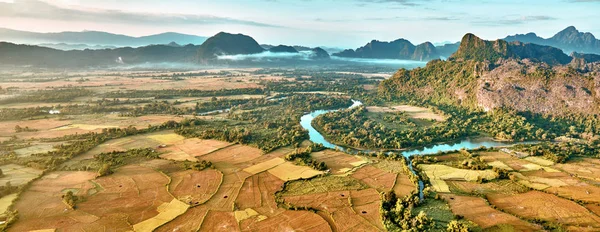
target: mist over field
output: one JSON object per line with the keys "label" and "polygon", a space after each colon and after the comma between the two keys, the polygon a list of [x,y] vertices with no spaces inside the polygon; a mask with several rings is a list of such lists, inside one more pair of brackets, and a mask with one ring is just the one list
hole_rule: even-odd
{"label": "mist over field", "polygon": [[221,60],[244,61],[248,60],[253,61],[267,61],[279,59],[290,59],[309,60],[315,53],[311,51],[301,51],[297,53],[277,52],[265,51],[265,52],[254,54],[247,54],[227,55],[223,55],[217,56],[217,59]]}

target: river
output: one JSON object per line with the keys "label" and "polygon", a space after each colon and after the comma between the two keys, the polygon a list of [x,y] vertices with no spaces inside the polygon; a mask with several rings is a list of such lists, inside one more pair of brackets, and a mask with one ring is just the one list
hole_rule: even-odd
{"label": "river", "polygon": [[[473,149],[481,147],[500,147],[513,145],[516,143],[495,141],[488,138],[478,138],[472,139],[468,138],[458,142],[437,144],[418,149],[407,150],[401,152],[402,155],[408,158],[413,155],[420,155],[435,154],[441,152],[454,151],[462,149]],[[320,115],[339,110],[317,110],[302,116],[300,122],[301,126],[309,132],[309,138],[311,142],[324,145],[324,147],[332,149],[339,149],[351,154],[355,154],[359,152],[359,150],[338,146],[326,140],[324,136],[312,126],[313,119]],[[353,104],[347,109],[349,109],[363,105],[361,101],[352,100]],[[422,181],[419,181],[419,190],[421,199],[423,199],[423,185]],[[408,159],[408,165],[412,172],[416,174],[412,167],[412,163],[410,159]],[[376,151],[366,151],[360,150],[360,152],[378,152]]]}

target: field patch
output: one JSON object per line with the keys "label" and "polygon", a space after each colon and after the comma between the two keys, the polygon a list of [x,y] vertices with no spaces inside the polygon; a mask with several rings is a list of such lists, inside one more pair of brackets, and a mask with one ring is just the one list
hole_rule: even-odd
{"label": "field patch", "polygon": [[324,173],[325,172],[315,170],[309,167],[296,165],[290,162],[286,162],[273,168],[267,171],[280,179],[285,181],[301,179],[307,179]]}
{"label": "field patch", "polygon": [[52,130],[58,131],[62,130],[79,129],[89,131],[94,131],[99,129],[118,128],[119,128],[119,126],[109,125],[100,125],[82,124],[71,124],[63,126],[54,129]]}
{"label": "field patch", "polygon": [[355,156],[339,151],[327,149],[325,150],[311,153],[312,158],[319,162],[324,162],[330,170],[331,174],[342,174],[346,173],[356,167],[368,162],[360,157]]}
{"label": "field patch", "polygon": [[20,157],[25,157],[30,156],[34,154],[45,153],[55,150],[54,146],[59,144],[55,143],[50,143],[46,144],[38,144],[31,146],[14,150],[15,153]]}
{"label": "field patch", "polygon": [[454,214],[463,216],[467,219],[474,222],[483,229],[485,229],[506,224],[510,224],[517,231],[534,231],[542,229],[537,226],[529,223],[509,214],[494,209],[485,202],[484,199],[478,197],[462,196],[451,194],[442,194],[442,196],[448,203],[451,209]]}
{"label": "field patch", "polygon": [[0,166],[0,168],[4,175],[0,179],[0,186],[4,186],[8,182],[10,182],[12,186],[19,186],[27,183],[33,179],[41,175],[43,171],[36,169],[23,166],[15,164],[8,164]]}
{"label": "field patch", "polygon": [[173,144],[177,142],[182,141],[186,138],[182,136],[174,133],[166,133],[164,134],[160,133],[162,134],[157,134],[147,135],[146,137],[154,140],[160,143],[165,144]]}
{"label": "field patch", "polygon": [[394,193],[398,196],[407,196],[411,194],[412,192],[416,191],[416,187],[415,185],[408,176],[402,173],[398,173],[395,181],[393,189]]}
{"label": "field patch", "polygon": [[326,213],[333,221],[333,226],[338,231],[372,231],[383,230],[383,225],[380,219],[379,213],[380,201],[379,193],[374,189],[368,189],[364,190],[353,190],[329,192],[290,196],[284,197],[284,201],[294,206],[315,208]]}
{"label": "field patch", "polygon": [[537,191],[531,191],[529,192],[515,195],[511,194],[496,194],[488,195],[488,199],[490,203],[496,206],[500,209],[511,214],[528,219],[540,219],[552,222],[557,222],[566,225],[595,228],[600,230],[600,218],[590,212],[585,208],[574,202],[549,194]]}
{"label": "field patch", "polygon": [[279,232],[282,231],[312,231],[327,232],[332,231],[327,221],[320,216],[310,211],[297,211],[287,210],[273,217],[263,218],[249,225],[240,225],[243,231]]}
{"label": "field patch", "polygon": [[376,168],[372,166],[364,166],[351,174],[352,177],[361,181],[367,185],[380,191],[387,191],[391,190],[394,186],[395,182],[396,182],[397,174],[384,171],[380,169]]}
{"label": "field patch", "polygon": [[489,162],[488,165],[494,167],[506,170],[512,171],[513,169],[509,166],[504,163],[505,162],[499,161],[492,161],[494,162]]}
{"label": "field patch", "polygon": [[239,144],[229,146],[207,154],[205,155],[197,156],[197,158],[204,160],[210,161],[214,163],[218,163],[237,164],[244,163],[250,161],[259,157],[262,155],[262,151],[256,148]]}
{"label": "field patch", "polygon": [[294,181],[287,184],[284,193],[283,191],[283,196],[300,195],[315,193],[319,193],[335,191],[348,190],[359,190],[368,188],[366,185],[355,179],[347,176],[327,176],[323,177],[315,178],[308,180]]}
{"label": "field patch", "polygon": [[229,212],[217,211],[210,210],[206,216],[201,226],[200,231],[215,231],[219,232],[240,231],[239,227],[233,212]]}
{"label": "field patch", "polygon": [[17,197],[18,195],[17,193],[13,193],[2,197],[1,199],[0,197],[0,216],[4,215],[12,203]]}
{"label": "field patch", "polygon": [[134,225],[133,226],[134,231],[152,231],[162,225],[174,219],[178,216],[186,212],[186,210],[190,206],[178,200],[174,199],[171,202],[160,205],[157,210],[159,214],[151,218]]}
{"label": "field patch", "polygon": [[554,165],[554,162],[538,157],[530,156],[523,159],[533,163],[544,166],[550,166]]}
{"label": "field patch", "polygon": [[177,172],[170,174],[171,180],[169,187],[170,192],[178,199],[190,205],[197,205],[202,204],[209,200],[217,191],[223,179],[223,174],[217,170],[213,169],[208,169],[201,171],[197,171],[189,170]]}
{"label": "field patch", "polygon": [[[89,228],[99,225],[100,217],[81,210],[70,210],[62,201],[61,197],[66,189],[74,191],[76,196],[83,196],[87,197],[97,187],[91,182],[95,177],[96,173],[92,172],[52,172],[33,182],[28,190],[22,193],[19,198],[15,203],[14,207],[19,213],[19,218],[15,224],[11,225],[11,230],[18,231],[25,231],[45,229],[78,230],[90,226]],[[111,224],[115,228],[119,228],[118,223],[118,219],[114,218],[115,222]]]}
{"label": "field patch", "polygon": [[490,170],[474,170],[460,169],[444,165],[436,165],[438,164],[426,165],[423,164],[418,166],[429,178],[433,188],[438,192],[450,192],[448,186],[445,182],[445,180],[454,180],[471,181],[475,181],[480,178],[484,179],[489,180],[495,179],[497,175],[494,171]]}
{"label": "field patch", "polygon": [[252,174],[256,174],[270,169],[282,164],[286,162],[284,159],[280,158],[273,158],[273,159],[254,165],[244,169],[244,171],[245,171]]}

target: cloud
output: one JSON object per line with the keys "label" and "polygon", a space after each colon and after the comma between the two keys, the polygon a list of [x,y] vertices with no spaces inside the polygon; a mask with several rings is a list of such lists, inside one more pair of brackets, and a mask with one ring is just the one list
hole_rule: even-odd
{"label": "cloud", "polygon": [[530,16],[506,17],[499,19],[494,19],[482,18],[476,19],[470,23],[477,25],[494,26],[516,25],[519,25],[533,22],[557,20],[557,18],[550,16],[536,15],[538,16]]}
{"label": "cloud", "polygon": [[276,53],[268,51],[263,51],[265,52],[254,54],[247,54],[229,55],[225,55],[217,56],[217,59],[222,60],[226,60],[241,61],[245,60],[260,61],[268,61],[282,59],[295,59],[308,60],[314,56],[314,52],[310,51],[304,51],[296,53]]}
{"label": "cloud", "polygon": [[4,2],[0,2],[0,16],[5,17],[15,17],[52,20],[75,21],[98,22],[131,23],[157,25],[171,25],[182,24],[195,25],[218,24],[232,24],[263,27],[281,27],[281,26],[251,21],[207,15],[175,14],[158,14],[134,12],[129,12],[118,10],[63,8],[40,1],[36,0],[16,0],[12,3]]}
{"label": "cloud", "polygon": [[393,20],[402,21],[452,21],[461,20],[459,19],[461,18],[449,16],[451,17],[445,16],[435,16],[415,17],[407,17],[398,16],[394,17],[374,17],[364,18],[364,20],[373,21],[389,21]]}
{"label": "cloud", "polygon": [[406,6],[416,6],[421,5],[421,2],[427,1],[429,0],[356,0],[358,1],[366,3],[379,3],[396,4]]}

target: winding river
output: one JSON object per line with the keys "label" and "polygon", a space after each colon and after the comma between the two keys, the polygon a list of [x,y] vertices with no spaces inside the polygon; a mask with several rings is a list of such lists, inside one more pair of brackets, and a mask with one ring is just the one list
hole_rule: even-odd
{"label": "winding river", "polygon": [[[514,143],[494,141],[490,139],[482,138],[471,139],[467,138],[458,142],[437,144],[418,149],[402,151],[401,154],[407,158],[413,155],[420,155],[435,154],[439,152],[455,151],[462,149],[473,149],[481,147],[501,147],[514,145]],[[339,110],[316,110],[301,117],[301,121],[300,122],[301,126],[309,132],[309,138],[311,142],[321,144],[326,148],[343,150],[348,153],[355,154],[359,152],[359,150],[349,148],[345,148],[334,144],[326,140],[324,136],[312,126],[313,119],[320,115],[330,112],[337,111]],[[349,109],[363,105],[361,101],[352,100],[353,104],[347,109]],[[419,193],[422,200],[423,198],[423,182],[419,180]],[[412,172],[416,174],[412,166],[412,162],[408,159],[408,165]],[[378,152],[376,151],[367,151],[361,150],[361,152]]]}

